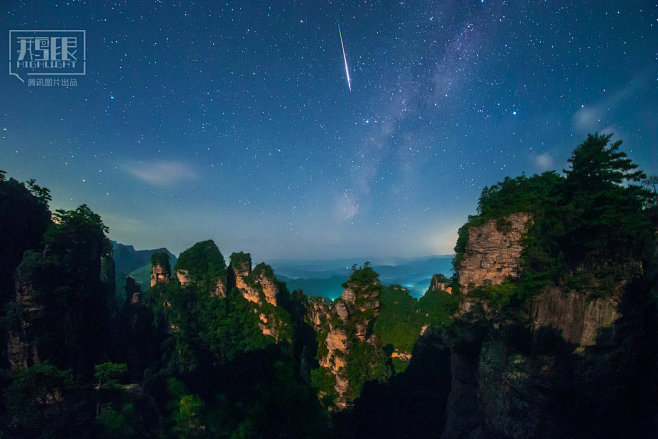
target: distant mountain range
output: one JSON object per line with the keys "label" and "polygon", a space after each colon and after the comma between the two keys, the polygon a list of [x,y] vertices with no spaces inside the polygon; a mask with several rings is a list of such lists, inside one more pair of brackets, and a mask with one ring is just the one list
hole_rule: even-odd
{"label": "distant mountain range", "polygon": [[[399,284],[409,289],[414,297],[420,297],[427,291],[433,274],[443,274],[449,277],[452,273],[452,263],[453,255],[438,255],[415,258],[345,258],[322,260],[279,260],[267,261],[273,268],[278,279],[285,282],[289,291],[300,289],[308,296],[316,296],[334,299],[340,296],[343,291],[342,285],[350,276],[353,265],[361,266],[368,260],[384,285]],[[143,250],[137,250],[131,245],[125,245],[112,240],[116,272],[116,289],[118,300],[123,302],[125,295],[125,277],[131,275],[144,291],[150,287],[150,257],[157,252],[165,252],[169,255],[172,271],[177,261],[177,257],[166,248]]]}
{"label": "distant mountain range", "polygon": [[269,261],[278,279],[285,282],[289,290],[302,289],[306,295],[326,297],[334,299],[341,295],[343,290],[341,285],[348,279],[354,265],[360,266],[366,261],[370,262],[374,270],[379,274],[381,282],[386,285],[399,284],[409,289],[414,297],[421,297],[428,289],[432,276],[437,273],[451,276],[453,255],[438,255],[416,258],[350,258],[323,260],[277,260]]}

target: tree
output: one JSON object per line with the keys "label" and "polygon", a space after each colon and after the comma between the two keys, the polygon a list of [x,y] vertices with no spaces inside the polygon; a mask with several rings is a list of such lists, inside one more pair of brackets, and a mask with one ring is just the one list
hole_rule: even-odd
{"label": "tree", "polygon": [[636,185],[646,176],[619,148],[623,141],[609,142],[612,134],[604,135],[588,135],[587,139],[574,150],[569,160],[570,169],[566,170],[566,194],[567,204],[558,215],[564,217],[564,226],[565,232],[560,246],[567,256],[572,267],[595,256],[599,262],[609,262],[622,263],[630,259],[639,260],[646,256],[647,242],[652,239],[651,226],[644,209],[652,195],[648,190]]}
{"label": "tree", "polygon": [[[99,362],[102,353],[108,349],[109,320],[111,313],[111,301],[114,286],[102,280],[102,262],[110,257],[111,246],[106,234],[107,230],[100,217],[84,205],[70,211],[58,210],[55,215],[56,221],[44,235],[44,250],[39,252],[27,251],[17,271],[22,293],[25,297],[14,304],[18,314],[26,310],[28,322],[28,341],[39,354],[39,358],[50,360],[55,366],[89,376],[93,375],[93,365]],[[13,327],[16,334],[23,330],[19,327]],[[108,279],[113,282],[113,275]]]}
{"label": "tree", "polygon": [[656,185],[658,185],[658,176],[652,175],[654,176],[650,176],[642,182],[647,186],[651,186],[653,190],[653,193],[656,194]]}
{"label": "tree", "polygon": [[603,189],[613,184],[619,185],[626,182],[638,182],[647,176],[641,171],[637,170],[638,166],[631,161],[624,152],[618,151],[623,141],[619,140],[607,146],[613,134],[603,135],[597,133],[593,135],[589,134],[586,140],[575,149],[569,159],[570,169],[564,171],[567,176],[567,182],[572,187],[591,192]]}
{"label": "tree", "polygon": [[43,235],[51,223],[48,205],[50,198],[49,191],[35,184],[34,180],[30,180],[27,185],[12,178],[5,180],[5,171],[0,171],[0,232],[0,294],[0,307],[13,297],[14,273],[26,250],[39,248],[42,243]]}

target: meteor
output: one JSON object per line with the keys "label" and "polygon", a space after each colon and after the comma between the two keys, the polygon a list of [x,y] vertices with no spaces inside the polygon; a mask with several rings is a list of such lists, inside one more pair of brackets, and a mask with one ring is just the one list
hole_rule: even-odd
{"label": "meteor", "polygon": [[348,83],[348,87],[351,93],[351,82],[348,67],[342,36],[340,28],[340,26],[337,22],[338,27],[341,44],[343,55],[345,67],[347,81]]}

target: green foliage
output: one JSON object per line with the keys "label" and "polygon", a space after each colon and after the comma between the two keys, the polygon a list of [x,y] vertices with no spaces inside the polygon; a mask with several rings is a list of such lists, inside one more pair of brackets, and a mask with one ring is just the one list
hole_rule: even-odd
{"label": "green foliage", "polygon": [[230,362],[241,353],[263,348],[272,342],[272,338],[263,335],[258,325],[258,314],[254,312],[254,306],[245,299],[237,289],[228,292],[226,299],[221,299],[206,293],[200,293],[195,285],[183,289],[178,283],[170,282],[162,293],[157,295],[158,313],[164,316],[167,326],[173,330],[172,338],[174,342],[170,360],[171,364],[182,372],[195,370],[199,365],[199,359],[209,357],[219,363]]}
{"label": "green foliage", "polygon": [[281,306],[275,306],[265,301],[258,309],[258,313],[266,316],[268,320],[268,325],[271,321],[277,333],[277,341],[285,341],[290,343],[293,341],[294,329],[291,314]]}
{"label": "green foliage", "polygon": [[451,317],[457,308],[459,299],[457,294],[450,294],[444,291],[438,290],[429,290],[419,300],[418,306],[420,315],[423,322],[430,325],[435,328],[439,328],[448,325],[452,322]]}
{"label": "green foliage", "polygon": [[255,278],[259,277],[262,275],[266,277],[271,279],[275,279],[275,276],[272,267],[262,262],[261,262],[253,268],[252,273],[252,277]]}
{"label": "green foliage", "polygon": [[30,249],[35,250],[42,244],[43,235],[51,224],[50,215],[48,208],[50,197],[48,190],[37,186],[32,179],[26,184],[11,178],[7,180],[3,171],[0,181],[0,232],[0,284],[0,308],[14,297],[14,271],[20,263],[25,251]]}
{"label": "green foliage", "polygon": [[311,371],[311,382],[315,389],[323,395],[323,403],[327,406],[331,406],[334,400],[337,395],[335,390],[336,380],[336,376],[328,369],[323,367],[319,367]]}
{"label": "green foliage", "polygon": [[72,433],[70,429],[78,410],[70,399],[75,394],[76,390],[72,374],[68,371],[61,370],[47,362],[43,362],[27,368],[20,368],[13,371],[10,384],[4,397],[6,410],[13,428],[23,432],[28,437],[62,437],[66,434]]}
{"label": "green foliage", "polygon": [[433,278],[433,280],[436,280],[436,282],[441,283],[450,284],[451,282],[452,281],[445,276],[446,275],[440,274],[435,274]]}
{"label": "green foliage", "polygon": [[128,439],[132,438],[143,437],[143,431],[140,419],[133,403],[127,403],[118,410],[111,406],[104,407],[95,420],[97,437],[108,439]]}
{"label": "green foliage", "polygon": [[552,170],[539,175],[535,175],[529,178],[524,175],[516,178],[507,177],[502,181],[493,186],[484,188],[478,201],[477,216],[469,216],[467,223],[458,229],[458,237],[455,248],[456,256],[452,263],[456,273],[458,273],[468,240],[468,230],[472,227],[480,226],[492,219],[496,219],[498,228],[502,231],[508,226],[504,216],[517,212],[527,212],[533,214],[533,218],[545,214],[545,208],[551,205],[558,205],[562,202],[561,193],[561,188],[564,179]]}
{"label": "green foliage", "polygon": [[389,345],[400,352],[411,353],[416,340],[421,330],[422,322],[418,307],[418,300],[412,297],[407,290],[399,286],[395,285],[382,288],[380,298],[382,304],[380,314],[375,320],[374,331],[381,345],[385,347]]}
{"label": "green foliage", "polygon": [[523,290],[520,289],[518,283],[507,277],[501,284],[493,285],[487,282],[483,285],[471,291],[469,294],[473,296],[487,299],[492,306],[500,309],[506,307],[510,302],[516,298],[522,298],[523,294]]}
{"label": "green foliage", "polygon": [[[654,204],[654,193],[634,184],[646,176],[619,149],[621,141],[609,144],[611,135],[591,135],[573,151],[565,178],[553,172],[527,177],[507,178],[502,182],[483,190],[478,205],[478,215],[470,217],[467,223],[459,229],[454,266],[458,274],[468,240],[468,230],[493,218],[501,229],[506,228],[505,217],[514,212],[526,212],[532,214],[532,222],[523,242],[523,250],[520,263],[522,269],[519,282],[494,288],[493,302],[504,304],[509,297],[524,298],[550,285],[563,282],[571,288],[578,287],[597,295],[606,295],[612,291],[614,282],[621,279],[620,275],[627,272],[640,261],[646,261],[652,257],[654,234],[649,207]],[[602,273],[597,266],[615,267],[616,273]],[[583,270],[589,274],[577,274]]]}
{"label": "green foliage", "polygon": [[241,267],[245,264],[251,270],[251,256],[249,253],[241,252],[232,253],[230,257],[230,265],[236,268]]}
{"label": "green foliage", "polygon": [[120,386],[119,378],[127,372],[127,365],[124,363],[119,364],[110,362],[95,365],[95,377],[99,384],[99,387],[105,386],[112,387]]}
{"label": "green foliage", "polygon": [[343,288],[347,288],[349,284],[359,287],[370,287],[376,283],[379,283],[379,275],[375,272],[371,266],[370,262],[366,261],[362,267],[357,267],[355,264],[352,268],[352,272],[348,281],[342,284]]}
{"label": "green foliage", "polygon": [[[182,255],[179,266],[201,281],[183,289],[178,282],[157,285],[142,295],[139,303],[128,304],[118,313],[113,300],[114,267],[107,230],[100,217],[84,205],[72,211],[57,211],[52,225],[47,207],[49,192],[30,181],[27,185],[6,179],[0,171],[0,194],[17,200],[34,221],[22,217],[21,209],[5,210],[4,198],[0,196],[0,219],[4,221],[6,212],[33,228],[34,235],[10,250],[21,257],[5,267],[11,272],[18,266],[21,300],[8,303],[5,323],[44,361],[1,377],[4,416],[0,416],[0,429],[13,437],[98,437],[102,438],[167,437],[326,437],[328,421],[327,412],[320,406],[314,389],[298,375],[302,363],[298,356],[304,347],[314,350],[312,336],[309,347],[296,340],[303,313],[276,279],[270,267],[260,263],[246,280],[262,290],[257,278],[268,276],[279,288],[279,305],[249,303],[236,288],[223,299],[207,293],[212,282],[227,274],[223,257],[212,241],[201,242]],[[261,333],[259,315],[264,314],[277,333],[277,340]],[[6,251],[18,239],[0,241],[0,265],[8,260]],[[153,255],[151,262],[171,270],[166,253]],[[240,265],[251,262],[249,254],[241,253],[232,256],[232,261]],[[20,224],[2,222],[3,231],[21,231]],[[35,226],[40,218],[45,220],[40,228]]]}
{"label": "green foliage", "polygon": [[359,396],[365,383],[372,380],[385,381],[389,379],[391,375],[391,371],[388,365],[387,356],[383,349],[379,346],[368,342],[357,341],[353,343],[347,356],[346,367],[346,374],[349,381],[349,386],[346,395],[349,399],[353,399]]}
{"label": "green foliage", "polygon": [[164,252],[156,252],[151,257],[151,266],[161,266],[166,273],[171,273],[171,270],[168,253]]}
{"label": "green foliage", "polygon": [[[97,363],[107,346],[109,333],[109,320],[112,312],[113,276],[102,278],[102,261],[109,257],[111,246],[105,234],[107,230],[99,216],[83,205],[72,211],[58,211],[56,215],[57,223],[52,225],[43,238],[46,245],[44,252],[26,252],[18,271],[22,283],[30,286],[26,293],[34,306],[40,307],[41,311],[30,319],[31,343],[42,359],[47,359],[60,368],[72,368],[74,372],[92,376],[93,364]],[[14,309],[18,310],[24,306],[21,301]]]}
{"label": "green foliage", "polygon": [[631,161],[624,152],[619,151],[622,140],[609,144],[612,134],[605,135],[589,134],[587,139],[575,149],[568,161],[571,167],[564,171],[567,176],[568,185],[578,190],[584,190],[593,193],[608,189],[612,185],[620,185],[626,182],[638,182],[647,176],[641,171],[637,170],[638,166]]}
{"label": "green foliage", "polygon": [[208,240],[197,243],[189,249],[183,252],[180,256],[176,264],[176,270],[186,270],[191,278],[201,284],[203,291],[208,291],[215,288],[217,280],[225,278],[227,272],[225,261],[217,245],[212,240]]}
{"label": "green foliage", "polygon": [[201,424],[200,413],[203,408],[203,402],[197,395],[184,395],[179,401],[178,406],[178,410],[175,417],[175,423],[174,430],[177,436],[182,439],[191,439],[205,436],[204,431],[206,427]]}

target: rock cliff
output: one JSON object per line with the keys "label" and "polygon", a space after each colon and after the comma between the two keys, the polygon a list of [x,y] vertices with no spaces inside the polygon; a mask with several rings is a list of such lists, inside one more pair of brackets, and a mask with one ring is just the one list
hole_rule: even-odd
{"label": "rock cliff", "polygon": [[[367,345],[374,349],[378,349],[372,327],[374,319],[378,316],[380,308],[380,302],[379,298],[381,286],[376,276],[370,278],[354,280],[354,276],[344,285],[345,289],[341,297],[330,303],[326,303],[323,299],[317,298],[310,300],[307,306],[307,321],[317,333],[319,373],[329,374],[333,383],[332,388],[320,388],[320,396],[334,393],[333,406],[340,411],[348,406],[359,393],[354,391],[354,383],[347,370],[348,362],[353,360],[352,349],[361,343],[360,348]],[[371,366],[377,366],[377,358],[371,358]]]}
{"label": "rock cliff", "polygon": [[[634,410],[643,411],[647,407],[628,409],[624,407],[633,401],[628,392],[646,393],[638,384],[648,353],[646,336],[656,329],[649,316],[654,312],[647,293],[648,285],[640,278],[641,270],[637,262],[627,276],[617,279],[606,294],[593,294],[591,290],[573,287],[568,276],[551,286],[547,286],[523,300],[502,307],[494,302],[492,285],[501,285],[505,279],[517,277],[520,273],[519,259],[523,251],[522,238],[529,228],[531,217],[523,212],[468,229],[468,244],[459,265],[459,283],[463,294],[455,323],[445,339],[451,350],[451,386],[443,438],[488,437],[530,438],[539,437],[617,437],[625,432],[614,430],[614,417]],[[595,264],[587,270],[599,270]]]}
{"label": "rock cliff", "polygon": [[158,284],[161,283],[165,284],[169,282],[171,273],[168,267],[161,265],[155,264],[157,265],[152,265],[151,269],[150,282],[150,286],[153,287]]}
{"label": "rock cliff", "polygon": [[468,240],[465,252],[459,268],[459,282],[462,292],[467,294],[469,289],[475,287],[483,285],[486,281],[494,285],[501,284],[505,278],[518,276],[518,261],[522,251],[521,238],[527,231],[531,216],[526,213],[515,213],[501,219],[491,219],[481,226],[468,228]]}
{"label": "rock cliff", "polygon": [[16,278],[16,303],[21,309],[20,314],[15,316],[16,321],[8,323],[12,324],[13,330],[9,331],[8,346],[8,360],[11,368],[28,367],[40,362],[39,354],[36,346],[31,341],[34,337],[31,330],[35,321],[42,317],[43,306],[36,305],[32,299],[33,295],[32,286],[29,281],[25,279],[24,273],[19,269]]}
{"label": "rock cliff", "polygon": [[278,341],[286,338],[285,334],[289,332],[291,323],[287,314],[280,305],[278,299],[284,286],[277,280],[271,267],[263,263],[259,264],[252,268],[252,262],[250,254],[241,252],[231,254],[229,270],[228,283],[229,288],[236,288],[245,299],[252,304],[254,310],[259,316],[259,327],[264,335],[272,336]]}
{"label": "rock cliff", "polygon": [[429,291],[443,291],[449,293],[447,294],[452,294],[452,287],[449,280],[444,276],[439,274],[435,274],[432,278],[430,284]]}

